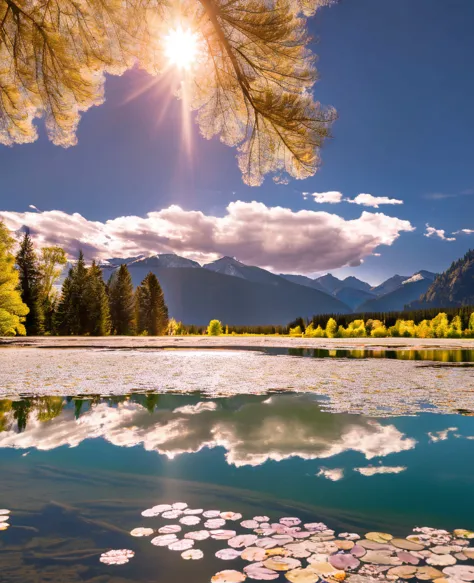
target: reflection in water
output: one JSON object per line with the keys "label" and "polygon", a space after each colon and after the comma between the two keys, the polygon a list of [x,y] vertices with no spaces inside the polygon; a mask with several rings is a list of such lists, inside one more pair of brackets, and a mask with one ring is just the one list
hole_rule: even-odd
{"label": "reflection in water", "polygon": [[128,447],[142,444],[145,450],[158,452],[171,459],[180,454],[197,452],[205,448],[221,447],[225,449],[227,462],[238,467],[246,465],[257,466],[269,460],[279,461],[294,457],[305,459],[329,458],[347,451],[361,452],[367,460],[415,448],[416,440],[406,437],[393,425],[359,416],[344,414],[335,415],[321,411],[320,404],[314,396],[306,394],[280,394],[269,397],[238,397],[209,401],[187,400],[188,404],[175,406],[187,398],[161,395],[135,395],[103,399],[62,399],[58,397],[45,397],[1,402],[1,420],[0,447],[48,450],[65,445],[76,446],[86,439],[102,437],[114,445]]}
{"label": "reflection in water", "polygon": [[318,349],[290,348],[288,349],[265,349],[270,354],[275,353],[286,354],[297,356],[319,358],[338,358],[361,359],[369,358],[388,359],[416,361],[431,361],[447,363],[474,363],[474,350],[460,349],[442,350],[444,349],[429,349],[415,350],[411,349],[401,350],[373,349]]}

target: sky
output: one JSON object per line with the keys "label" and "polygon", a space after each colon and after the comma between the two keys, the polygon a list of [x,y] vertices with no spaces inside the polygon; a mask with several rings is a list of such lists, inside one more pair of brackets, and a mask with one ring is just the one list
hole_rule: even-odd
{"label": "sky", "polygon": [[[343,0],[337,5],[320,10],[310,23],[320,78],[313,91],[319,102],[336,107],[339,116],[322,151],[322,166],[314,177],[277,186],[268,176],[261,187],[247,187],[242,181],[233,150],[216,140],[205,140],[193,124],[190,152],[183,141],[185,122],[180,101],[172,99],[163,83],[147,88],[150,79],[138,70],[106,81],[106,103],[85,113],[78,129],[78,145],[65,149],[50,144],[40,128],[40,139],[32,144],[0,147],[0,214],[12,229],[28,223],[40,241],[63,243],[71,253],[79,246],[98,256],[173,251],[205,262],[223,254],[279,272],[312,274],[330,272],[340,277],[354,275],[375,284],[396,273],[409,276],[418,270],[442,271],[474,245],[474,77],[472,73],[474,6],[473,0],[400,0],[391,3],[378,0]],[[28,208],[32,203],[41,213]]]}

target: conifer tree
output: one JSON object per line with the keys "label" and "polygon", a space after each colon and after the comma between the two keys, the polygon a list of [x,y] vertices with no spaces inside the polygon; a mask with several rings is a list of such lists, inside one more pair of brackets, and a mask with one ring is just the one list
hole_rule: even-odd
{"label": "conifer tree", "polygon": [[71,335],[71,331],[70,310],[72,293],[73,273],[72,267],[62,285],[61,294],[56,311],[53,318],[55,332],[61,335]]}
{"label": "conifer tree", "polygon": [[25,334],[26,332],[23,322],[25,317],[29,311],[27,305],[22,301],[20,293],[17,288],[19,279],[18,273],[14,266],[15,262],[15,257],[11,252],[14,242],[4,224],[0,220],[0,336],[5,335]]}
{"label": "conifer tree", "polygon": [[41,286],[40,295],[44,319],[44,326],[45,332],[54,332],[55,316],[55,312],[58,306],[59,295],[54,286],[57,282],[67,261],[66,253],[60,246],[49,246],[41,248],[41,253],[39,261],[39,269],[41,277]]}
{"label": "conifer tree", "polygon": [[27,335],[41,335],[44,331],[44,319],[43,308],[41,298],[41,276],[37,257],[31,237],[28,232],[25,232],[16,257],[16,263],[19,274],[19,288],[23,302],[28,306],[29,312],[25,319],[25,327]]}
{"label": "conifer tree", "polygon": [[88,310],[86,294],[87,276],[87,269],[85,263],[83,252],[80,250],[78,260],[76,264],[72,269],[71,290],[68,317],[70,329],[70,334],[77,335],[82,335],[87,332],[88,320]]}
{"label": "conifer tree", "polygon": [[133,289],[133,285],[130,273],[126,265],[122,264],[117,271],[109,278],[108,289],[111,321],[112,325],[112,332],[117,335],[130,335],[135,333],[135,305]]}
{"label": "conifer tree", "polygon": [[102,276],[102,271],[97,264],[93,262],[87,273],[84,301],[87,311],[88,320],[87,323],[87,331],[90,335],[97,336],[109,335],[111,326],[110,317],[109,302],[105,283]]}
{"label": "conifer tree", "polygon": [[160,284],[155,274],[150,271],[136,290],[135,303],[137,330],[137,334],[145,333],[153,336],[166,334],[168,329],[169,320],[168,309],[166,305],[164,295]]}

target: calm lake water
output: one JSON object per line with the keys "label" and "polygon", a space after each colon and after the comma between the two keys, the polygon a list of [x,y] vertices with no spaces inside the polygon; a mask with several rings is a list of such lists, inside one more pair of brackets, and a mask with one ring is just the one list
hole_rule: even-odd
{"label": "calm lake water", "polygon": [[[221,569],[242,569],[246,563],[239,558],[227,561],[215,558],[215,552],[227,546],[226,542],[208,539],[194,544],[205,553],[201,561],[184,561],[178,552],[150,544],[151,537],[133,538],[129,531],[140,526],[157,530],[167,524],[179,524],[181,518],[143,517],[141,512],[156,505],[186,502],[189,508],[238,512],[244,517],[221,527],[249,533],[239,523],[255,516],[268,516],[271,523],[285,516],[301,518],[303,522],[324,522],[330,530],[360,533],[380,531],[406,538],[417,525],[445,529],[474,528],[474,418],[469,410],[461,414],[420,413],[412,416],[372,417],[324,410],[325,397],[314,393],[271,392],[265,395],[240,395],[211,398],[203,393],[186,394],[133,394],[108,398],[58,396],[0,400],[0,507],[11,511],[8,529],[0,532],[0,582],[44,582],[206,582]],[[99,556],[110,549],[133,549],[135,558],[121,566],[100,563]],[[182,526],[181,534],[205,528],[200,514],[199,526]],[[449,354],[449,361],[459,362],[459,356]],[[470,361],[464,353],[461,362]]]}

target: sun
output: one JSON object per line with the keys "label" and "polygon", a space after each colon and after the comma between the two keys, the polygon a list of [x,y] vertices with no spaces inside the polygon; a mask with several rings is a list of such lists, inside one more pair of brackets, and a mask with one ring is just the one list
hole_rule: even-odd
{"label": "sun", "polygon": [[188,69],[196,62],[198,50],[198,45],[197,34],[188,29],[184,29],[180,26],[171,30],[165,38],[165,53],[171,64],[174,65],[180,69]]}

